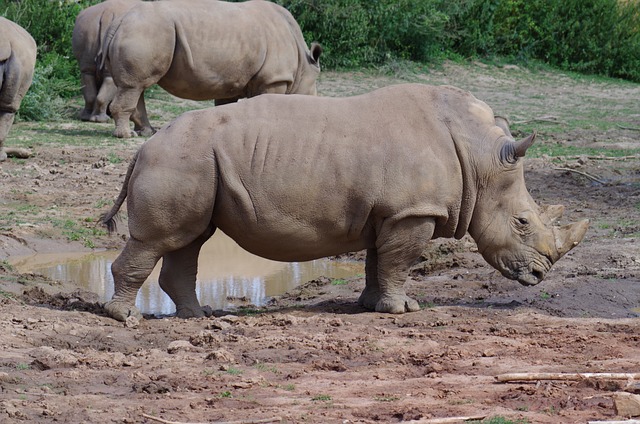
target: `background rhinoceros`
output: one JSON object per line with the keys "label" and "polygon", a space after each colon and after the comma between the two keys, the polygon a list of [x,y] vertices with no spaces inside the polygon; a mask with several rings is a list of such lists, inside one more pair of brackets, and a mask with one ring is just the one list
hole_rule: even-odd
{"label": "background rhinoceros", "polygon": [[143,2],[130,9],[123,18],[110,26],[104,46],[104,65],[110,70],[118,90],[110,109],[116,125],[114,136],[127,137],[132,135],[128,122],[131,117],[140,134],[149,135],[154,131],[149,122],[144,103],[143,91],[156,83],[175,96],[196,100],[216,99],[216,104],[228,103],[244,97],[251,97],[264,93],[297,94],[316,94],[316,80],[320,70],[319,64],[320,46],[314,43],[309,51],[301,31],[292,15],[284,7],[262,0],[234,3],[211,0],[175,0],[175,1]]}
{"label": "background rhinoceros", "polygon": [[36,61],[37,47],[35,41],[25,29],[4,17],[0,17],[0,161],[4,161],[7,156],[4,149],[4,142],[13,123],[17,111],[23,98],[31,85]]}
{"label": "background rhinoceros", "polygon": [[178,317],[202,316],[203,312],[194,293],[199,249],[218,227],[251,253],[281,261],[300,261],[366,249],[366,286],[358,302],[366,308],[382,312],[399,313],[420,309],[417,302],[406,295],[403,286],[409,269],[434,237],[461,237],[469,231],[484,258],[504,275],[527,285],[538,283],[558,259],[582,240],[588,225],[588,220],[562,227],[551,226],[561,208],[540,209],[525,188],[522,158],[535,136],[516,142],[496,123],[491,108],[468,93],[455,88],[412,84],[387,87],[364,95],[347,98],[265,95],[232,105],[186,113],[169,124],[140,148],[128,171],[122,191],[111,211],[102,220],[112,228],[114,216],[127,196],[130,238],[112,267],[116,292],[105,308],[116,320],[139,314],[134,305],[136,293],[160,258],[164,258],[159,283],[176,304]]}
{"label": "background rhinoceros", "polygon": [[115,95],[116,88],[107,69],[98,69],[99,54],[102,50],[102,43],[108,27],[112,21],[119,18],[132,7],[140,2],[140,0],[108,0],[89,7],[79,13],[76,19],[72,35],[72,47],[73,53],[79,64],[81,75],[82,92],[85,104],[80,114],[80,119],[85,121],[100,122],[105,122],[109,120],[107,113],[107,107]]}

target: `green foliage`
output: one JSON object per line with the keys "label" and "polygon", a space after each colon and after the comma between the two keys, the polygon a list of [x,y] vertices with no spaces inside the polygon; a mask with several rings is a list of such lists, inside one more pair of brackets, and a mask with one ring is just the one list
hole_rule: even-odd
{"label": "green foliage", "polygon": [[375,1],[355,0],[279,0],[278,2],[291,12],[302,28],[307,41],[319,41],[325,50],[321,62],[327,68],[368,66],[383,63],[389,59],[407,59],[419,61],[428,61],[441,54],[441,39],[447,18],[437,7],[442,0],[379,0]]}
{"label": "green foliage", "polygon": [[450,18],[449,31],[456,34],[450,47],[462,56],[506,56],[519,60],[538,59],[566,70],[616,77],[640,81],[640,0],[621,1],[617,0],[477,0],[469,2],[458,0],[457,7],[450,7]]}

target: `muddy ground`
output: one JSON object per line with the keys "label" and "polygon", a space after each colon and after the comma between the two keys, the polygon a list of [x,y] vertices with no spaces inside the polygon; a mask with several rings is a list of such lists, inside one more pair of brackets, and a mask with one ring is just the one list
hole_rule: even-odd
{"label": "muddy ground", "polygon": [[[422,311],[398,316],[364,311],[356,303],[365,281],[361,276],[340,284],[321,277],[271,301],[267,307],[219,311],[209,318],[189,320],[148,317],[135,328],[105,317],[94,293],[80,292],[71,284],[16,272],[7,262],[11,257],[35,252],[72,251],[122,247],[126,233],[110,238],[94,228],[96,218],[117,195],[129,158],[143,139],[113,142],[110,138],[111,124],[53,123],[49,125],[18,123],[12,132],[15,141],[33,149],[35,157],[0,164],[0,423],[79,423],[224,422],[363,423],[424,422],[443,417],[503,417],[514,422],[545,423],[585,423],[590,420],[625,419],[616,413],[616,393],[640,391],[637,381],[601,379],[496,382],[497,375],[516,372],[599,373],[640,373],[640,130],[640,86],[509,67],[449,64],[430,72],[324,73],[319,86],[323,95],[348,95],[396,82],[417,81],[454,84],[470,90],[511,119],[517,136],[535,127],[540,129],[539,146],[549,148],[527,159],[525,177],[532,196],[541,202],[566,204],[566,222],[589,217],[592,223],[584,242],[555,265],[541,285],[527,288],[504,278],[481,259],[471,239],[436,241],[412,271],[405,288],[424,306]],[[170,112],[153,116],[159,126],[170,120]],[[78,136],[94,137],[98,144],[72,142]],[[614,158],[609,149],[629,149],[629,154]],[[568,147],[569,154],[558,156],[553,149]],[[162,102],[149,100],[149,109]]]}

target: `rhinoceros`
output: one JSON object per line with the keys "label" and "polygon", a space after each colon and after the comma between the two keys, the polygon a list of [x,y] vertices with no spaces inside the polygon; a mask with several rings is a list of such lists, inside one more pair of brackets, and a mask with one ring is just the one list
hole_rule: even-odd
{"label": "rhinoceros", "polygon": [[114,136],[129,137],[136,134],[130,131],[128,120],[132,118],[140,135],[151,135],[154,131],[148,119],[144,101],[144,90],[156,83],[174,96],[195,100],[216,100],[216,104],[223,104],[265,93],[316,95],[316,80],[320,71],[319,60],[322,48],[314,42],[310,48],[306,45],[300,28],[291,14],[284,8],[274,3],[258,0],[237,3],[209,0],[175,0],[168,2],[144,2],[130,9],[121,20],[112,23],[105,39],[103,65],[109,68],[118,90],[110,108],[116,126]]}
{"label": "rhinoceros", "polygon": [[81,73],[82,92],[85,104],[79,118],[84,121],[101,122],[106,122],[110,119],[107,113],[107,108],[116,93],[116,87],[107,69],[99,70],[98,64],[102,50],[102,43],[111,22],[121,17],[132,7],[140,2],[140,0],[107,0],[82,10],[77,16],[72,34],[72,47],[73,53],[78,62]]}
{"label": "rhinoceros", "polygon": [[26,30],[17,24],[5,18],[0,16],[0,162],[6,160],[7,156],[4,147],[4,142],[7,137],[23,98],[31,85],[35,66],[37,51],[37,46],[34,40]]}
{"label": "rhinoceros", "polygon": [[539,283],[557,260],[581,241],[588,227],[588,219],[561,227],[550,224],[562,212],[562,207],[540,208],[526,190],[522,160],[536,133],[516,142],[496,122],[491,108],[471,94],[453,87],[408,84],[385,87],[367,94],[347,98],[265,95],[223,107],[187,112],[168,124],[140,147],[130,165],[119,197],[102,221],[112,231],[116,213],[127,198],[130,237],[112,267],[116,292],[104,309],[117,320],[140,315],[134,304],[137,292],[159,259],[163,259],[159,285],[173,299],[178,317],[200,317],[203,313],[195,294],[198,253],[203,243],[219,228],[248,252],[277,261],[303,261],[366,249],[366,282],[358,303],[365,308],[390,314],[419,310],[418,302],[407,295],[403,287],[409,271],[432,238],[472,236],[485,260],[507,277],[528,286]]}

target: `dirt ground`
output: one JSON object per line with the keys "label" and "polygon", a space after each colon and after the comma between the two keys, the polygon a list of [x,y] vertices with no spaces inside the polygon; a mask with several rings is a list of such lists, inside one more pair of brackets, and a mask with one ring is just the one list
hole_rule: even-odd
{"label": "dirt ground", "polygon": [[[124,160],[112,160],[96,146],[33,141],[34,157],[25,161],[8,161],[0,166],[0,423],[144,423],[159,422],[424,423],[443,417],[504,417],[517,423],[576,423],[629,418],[618,415],[614,401],[621,392],[640,393],[639,381],[585,378],[578,381],[541,380],[499,383],[495,376],[514,372],[599,373],[640,373],[640,158],[636,151],[625,158],[591,154],[527,158],[525,175],[531,195],[541,203],[566,204],[564,223],[588,217],[592,224],[584,242],[557,263],[540,286],[525,287],[504,278],[483,261],[471,239],[435,241],[406,281],[407,292],[424,306],[421,311],[397,316],[368,312],[357,306],[357,298],[364,285],[364,277],[351,278],[343,285],[321,277],[271,301],[266,307],[216,311],[213,317],[189,320],[149,317],[131,328],[104,316],[96,295],[34,274],[18,274],[5,259],[35,252],[72,251],[122,247],[124,236],[110,237],[93,231],[95,220],[119,191],[129,158],[143,139],[112,143],[108,150]],[[501,113],[519,104],[529,105],[509,115],[512,120],[541,122],[540,144],[555,146],[640,148],[640,131],[620,127],[640,127],[640,85],[571,80],[563,76],[533,75],[518,69],[478,67],[450,65],[426,75],[390,76],[327,73],[321,81],[320,92],[326,95],[350,94],[390,83],[412,80],[460,85],[471,90]],[[620,116],[614,106],[601,111],[612,125],[580,127],[544,122],[580,115],[580,99],[604,99],[610,96],[614,105],[636,99]],[[78,130],[72,122],[39,129],[42,138]],[[97,131],[108,135],[112,126],[94,124]]]}

